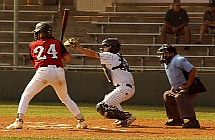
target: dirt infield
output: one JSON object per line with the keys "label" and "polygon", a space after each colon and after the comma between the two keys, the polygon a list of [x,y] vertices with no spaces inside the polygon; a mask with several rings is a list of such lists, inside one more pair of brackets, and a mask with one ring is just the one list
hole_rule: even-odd
{"label": "dirt infield", "polygon": [[9,124],[14,121],[14,118],[6,116],[1,116],[1,123],[0,128],[1,126],[0,136],[4,136],[4,137],[8,136],[33,137],[42,137],[40,136],[49,137],[72,137],[105,138],[128,138],[135,137],[144,138],[148,137],[155,138],[168,138],[172,137],[179,138],[185,137],[200,138],[215,138],[215,121],[204,121],[200,120],[201,128],[199,129],[182,129],[181,127],[177,126],[172,127],[168,127],[163,124],[165,120],[161,119],[138,119],[129,127],[117,127],[112,124],[114,120],[105,119],[101,117],[97,118],[85,118],[89,126],[89,129],[85,129],[83,130],[74,128],[77,123],[75,119],[70,117],[34,117],[26,116],[24,124],[23,129],[15,130],[6,130],[5,127]]}

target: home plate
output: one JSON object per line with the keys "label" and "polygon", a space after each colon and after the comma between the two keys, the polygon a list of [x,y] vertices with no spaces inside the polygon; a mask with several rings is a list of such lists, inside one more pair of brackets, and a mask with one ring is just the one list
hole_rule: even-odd
{"label": "home plate", "polygon": [[31,128],[40,129],[40,130],[45,129],[49,129],[47,128],[51,129],[49,128],[54,129],[60,128],[63,129],[71,129],[72,127],[68,124],[59,124],[53,123],[39,122],[27,122],[27,127]]}

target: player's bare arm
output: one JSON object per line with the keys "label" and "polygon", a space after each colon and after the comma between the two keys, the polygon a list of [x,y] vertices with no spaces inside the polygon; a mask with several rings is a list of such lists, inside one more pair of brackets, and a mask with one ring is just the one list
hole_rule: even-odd
{"label": "player's bare arm", "polygon": [[64,46],[68,47],[66,48],[70,47],[73,48],[82,53],[90,57],[91,57],[95,58],[100,59],[100,58],[97,52],[94,51],[89,49],[80,47],[79,44],[80,44],[78,39],[76,38],[71,38],[67,40],[64,44]]}
{"label": "player's bare arm", "polygon": [[76,46],[75,49],[80,52],[90,57],[91,57],[95,58],[100,59],[100,58],[97,52],[94,51],[89,49],[80,47],[81,46]]}
{"label": "player's bare arm", "polygon": [[70,54],[66,54],[68,55],[63,56],[63,61],[67,63],[71,63],[71,58]]}

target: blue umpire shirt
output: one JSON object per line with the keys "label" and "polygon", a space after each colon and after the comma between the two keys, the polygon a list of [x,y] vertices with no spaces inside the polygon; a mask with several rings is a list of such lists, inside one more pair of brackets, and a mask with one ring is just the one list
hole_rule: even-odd
{"label": "blue umpire shirt", "polygon": [[194,67],[185,57],[181,56],[178,54],[176,55],[172,58],[172,59],[168,65],[164,64],[166,73],[170,84],[175,90],[179,89],[180,86],[186,83],[187,83],[187,81],[184,76],[182,70],[183,69],[188,72],[190,72],[190,70]]}

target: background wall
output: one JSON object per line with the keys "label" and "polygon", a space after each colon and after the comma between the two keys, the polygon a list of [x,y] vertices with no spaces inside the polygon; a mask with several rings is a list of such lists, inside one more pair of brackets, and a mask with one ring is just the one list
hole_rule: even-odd
{"label": "background wall", "polygon": [[[112,0],[115,1],[117,3],[160,3],[161,1],[161,0],[131,0],[133,1],[129,0]],[[207,3],[210,1],[208,0],[181,0],[181,3]],[[173,3],[173,0],[162,0],[162,2],[163,3]]]}
{"label": "background wall", "polygon": [[107,6],[111,6],[112,4],[112,0],[74,0],[74,2],[73,2],[75,7],[77,11],[95,11],[93,12],[105,11]]}
{"label": "background wall", "polygon": [[[46,5],[55,5],[59,3],[57,2],[61,0],[24,0],[19,0],[19,4],[22,5],[28,4],[31,5],[35,5],[39,4]],[[1,5],[4,1],[5,4],[13,5],[14,4],[14,0],[0,0]],[[72,4],[73,2],[73,0],[62,0],[61,1],[62,4]]]}
{"label": "background wall", "polygon": [[[98,102],[102,100],[105,94],[109,93],[113,89],[112,85],[108,83],[103,73],[104,72],[75,72],[67,71],[66,74],[68,89],[70,96],[77,102]],[[162,95],[164,91],[170,88],[165,73],[161,72],[138,72],[133,74],[135,79],[136,88],[136,92],[134,96],[129,100],[124,103],[128,104],[156,105],[163,105]],[[0,100],[19,100],[24,89],[34,74],[34,71],[0,71]],[[215,106],[215,101],[214,103],[215,96],[214,91],[215,87],[213,82],[215,78],[215,74],[209,74],[203,73],[199,75],[202,81],[205,85],[207,89],[207,93],[203,93],[194,100],[194,104],[197,105],[211,106]],[[49,86],[44,89],[37,95],[33,99],[33,101],[48,102],[46,101],[53,102],[60,102],[56,95],[52,87]]]}

